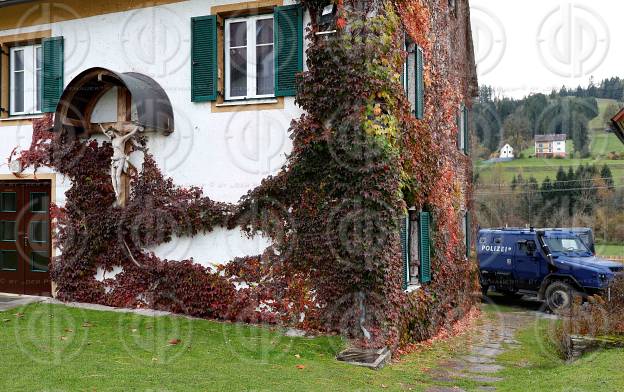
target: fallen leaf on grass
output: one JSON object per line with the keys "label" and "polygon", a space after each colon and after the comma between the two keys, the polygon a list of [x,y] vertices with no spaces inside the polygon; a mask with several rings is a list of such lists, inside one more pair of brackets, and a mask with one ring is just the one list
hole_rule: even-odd
{"label": "fallen leaf on grass", "polygon": [[181,341],[181,340],[176,338],[174,339],[169,340],[169,345],[177,345],[182,342]]}
{"label": "fallen leaf on grass", "polygon": [[73,330],[68,328],[64,330],[66,331],[64,332],[71,333],[73,332]]}
{"label": "fallen leaf on grass", "polygon": [[295,354],[294,356],[298,359],[302,358],[301,357],[300,354]]}
{"label": "fallen leaf on grass", "polygon": [[20,318],[24,316],[24,313],[19,312],[13,315],[16,316],[14,317]]}
{"label": "fallen leaf on grass", "polygon": [[66,341],[67,339],[67,337],[65,336],[61,336],[60,339],[62,341]]}
{"label": "fallen leaf on grass", "polygon": [[8,319],[3,319],[3,322],[9,322],[12,320]]}
{"label": "fallen leaf on grass", "polygon": [[305,366],[303,365],[296,365],[296,368],[301,370],[305,369]]}
{"label": "fallen leaf on grass", "polygon": [[84,322],[82,325],[82,327],[87,328],[94,326],[89,322]]}
{"label": "fallen leaf on grass", "polygon": [[384,384],[381,384],[381,388],[385,388],[384,389],[388,388],[388,386]]}

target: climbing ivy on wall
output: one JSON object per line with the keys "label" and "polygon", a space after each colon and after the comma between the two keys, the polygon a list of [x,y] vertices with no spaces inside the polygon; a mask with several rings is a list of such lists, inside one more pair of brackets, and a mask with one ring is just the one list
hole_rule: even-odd
{"label": "climbing ivy on wall", "polygon": [[[302,0],[314,18],[307,34],[311,44],[307,52],[308,70],[299,76],[297,102],[306,112],[291,124],[293,150],[281,172],[268,178],[234,204],[213,202],[197,187],[180,187],[161,174],[142,137],[138,140],[145,157],[142,169],[131,177],[131,195],[126,207],[113,207],[114,195],[108,172],[112,150],[110,145],[45,131],[51,124],[50,116],[35,122],[32,147],[20,155],[23,166],[49,166],[68,177],[72,184],[63,207],[53,207],[52,214],[62,255],[52,262],[51,272],[61,299],[94,302],[118,306],[145,306],[205,317],[257,322],[270,322],[343,333],[365,346],[397,345],[425,339],[464,315],[474,303],[475,268],[465,257],[458,207],[463,196],[456,185],[471,177],[468,159],[455,148],[457,108],[468,87],[448,64],[453,61],[446,3],[432,0],[383,2],[339,2],[338,32],[330,36],[316,36],[315,18],[322,2]],[[274,242],[262,255],[237,259],[213,269],[188,261],[161,260],[143,249],[170,241],[173,236],[192,236],[219,227],[240,227],[250,236],[262,234]],[[434,218],[433,281],[416,292],[406,294],[402,289],[402,264],[399,239],[399,220],[411,206],[430,210]],[[426,60],[426,119],[416,120],[401,85],[400,74],[404,62],[403,39],[405,31],[423,48]],[[124,268],[115,278],[98,281],[94,277],[98,268],[111,272],[116,265]]]}

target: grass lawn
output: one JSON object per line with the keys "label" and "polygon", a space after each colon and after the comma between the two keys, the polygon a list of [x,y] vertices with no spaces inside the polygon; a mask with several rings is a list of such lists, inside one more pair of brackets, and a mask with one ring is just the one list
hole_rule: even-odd
{"label": "grass lawn", "polygon": [[[265,328],[176,317],[148,317],[122,313],[89,311],[57,305],[35,304],[16,310],[0,313],[0,355],[4,370],[0,383],[0,391],[238,391],[243,390],[266,391],[408,391],[423,391],[434,385],[449,387],[455,385],[469,391],[478,390],[479,385],[468,380],[450,384],[432,382],[427,371],[443,361],[466,352],[474,333],[470,331],[407,356],[380,371],[374,371],[337,362],[334,357],[345,344],[339,337],[287,338],[277,331]],[[499,391],[565,391],[572,386],[579,391],[612,391],[624,389],[624,373],[619,369],[624,357],[624,350],[613,350],[595,354],[572,365],[567,365],[553,356],[536,330],[547,331],[548,322],[543,322],[536,328],[530,327],[519,337],[522,347],[502,355],[500,362],[511,366],[500,374],[506,379],[496,385]],[[496,311],[515,311],[511,308],[488,306],[484,307],[486,317],[494,317]],[[171,339],[180,339],[179,343],[170,345]]]}
{"label": "grass lawn", "polygon": [[613,99],[608,99],[596,98],[598,106],[599,114],[598,116],[589,121],[588,128],[591,130],[604,130],[605,125],[603,120],[603,116],[606,109],[609,104],[614,103],[619,107],[621,107],[622,103],[617,101]]}
{"label": "grass lawn", "polygon": [[541,183],[546,177],[550,177],[554,181],[557,171],[561,165],[566,171],[569,166],[575,168],[580,165],[594,164],[599,168],[606,164],[611,168],[612,174],[616,185],[624,185],[624,161],[620,161],[600,159],[544,159],[527,158],[523,159],[518,159],[508,162],[489,164],[481,162],[477,164],[476,171],[480,174],[481,183],[487,184],[496,183],[503,181],[509,184],[515,175],[521,174],[526,178],[533,176]]}
{"label": "grass lawn", "polygon": [[624,244],[596,244],[596,253],[601,256],[615,256],[624,257]]}
{"label": "grass lawn", "polygon": [[[267,328],[174,317],[145,317],[132,314],[81,310],[58,305],[36,304],[21,309],[0,313],[0,355],[4,370],[0,382],[0,391],[111,391],[115,390],[166,391],[238,391],[243,390],[266,391],[333,391],[378,390],[386,386],[388,390],[423,390],[429,381],[423,370],[463,349],[466,340],[455,339],[438,344],[431,348],[405,357],[401,362],[378,372],[341,363],[333,359],[345,344],[339,337],[289,338]],[[178,345],[169,345],[170,339],[181,339]],[[15,316],[16,312],[24,313],[21,317]]]}
{"label": "grass lawn", "polygon": [[557,357],[554,347],[549,338],[553,321],[547,320],[539,320],[533,327],[520,333],[517,339],[522,347],[506,352],[497,358],[497,362],[506,368],[497,375],[503,378],[502,382],[496,384],[497,391],[552,391],[614,392],[624,390],[624,374],[621,370],[621,365],[624,360],[624,349],[614,349],[587,354],[576,362],[568,364]]}

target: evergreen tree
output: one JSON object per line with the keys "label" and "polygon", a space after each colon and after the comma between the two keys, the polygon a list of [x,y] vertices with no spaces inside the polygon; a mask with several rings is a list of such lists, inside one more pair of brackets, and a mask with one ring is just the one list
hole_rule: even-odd
{"label": "evergreen tree", "polygon": [[602,168],[600,172],[600,177],[604,182],[608,188],[612,190],[615,189],[614,186],[614,181],[613,179],[612,172],[609,166],[605,164]]}

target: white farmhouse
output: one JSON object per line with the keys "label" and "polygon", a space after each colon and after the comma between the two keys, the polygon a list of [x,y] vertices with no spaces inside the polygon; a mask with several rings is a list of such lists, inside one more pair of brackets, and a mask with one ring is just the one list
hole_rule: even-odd
{"label": "white farmhouse", "polygon": [[538,158],[566,157],[566,142],[567,138],[566,134],[549,134],[545,135],[535,135],[535,156]]}
{"label": "white farmhouse", "polygon": [[500,156],[498,156],[502,159],[513,159],[514,157],[514,149],[508,144],[506,144],[501,148],[500,152]]}
{"label": "white farmhouse", "polygon": [[[0,146],[0,160],[28,150],[35,136],[33,125],[53,117],[54,125],[40,130],[78,136],[82,142],[112,143],[115,148],[111,159],[112,187],[117,202],[110,208],[124,207],[131,194],[130,175],[141,170],[145,155],[123,136],[142,135],[156,167],[176,185],[202,190],[203,196],[217,203],[236,203],[268,177],[279,173],[293,147],[289,125],[305,112],[295,101],[297,90],[296,76],[307,69],[306,49],[315,43],[305,36],[312,19],[311,12],[295,0],[277,0],[242,2],[235,0],[65,1],[0,0],[0,129],[4,137]],[[61,254],[61,249],[53,246],[49,205],[65,207],[71,199],[72,180],[51,167],[22,168],[16,159],[9,165],[0,165],[0,292],[49,295],[55,291],[49,272],[50,259]],[[160,260],[191,260],[207,269],[242,257],[262,254],[272,242],[263,235],[250,236],[235,223],[193,233],[173,234],[169,239],[144,245],[137,240],[130,244]],[[451,11],[449,33],[464,37],[455,62],[465,68],[465,86],[456,86],[463,96],[458,105],[460,145],[450,153],[467,155],[468,105],[477,88],[467,0],[462,1]],[[426,121],[425,110],[438,111],[443,109],[426,106],[424,76],[429,58],[412,39],[404,42],[407,55],[402,78],[416,121]],[[405,282],[425,283],[431,277],[428,253],[422,252],[411,257],[403,251],[404,271],[410,261],[416,273],[404,277]],[[412,235],[404,231],[405,240],[428,245],[428,231]],[[113,279],[122,267],[107,271],[98,265],[96,280]],[[428,213],[418,211],[408,226],[428,225]],[[181,221],[161,215],[149,227],[176,225]],[[127,263],[133,255],[124,236],[121,260]],[[320,23],[330,23],[335,12],[324,15]],[[84,157],[76,156],[73,163],[79,164]],[[427,260],[417,265],[421,253]],[[194,222],[204,218],[193,215]],[[145,206],[147,216],[151,206]]]}

